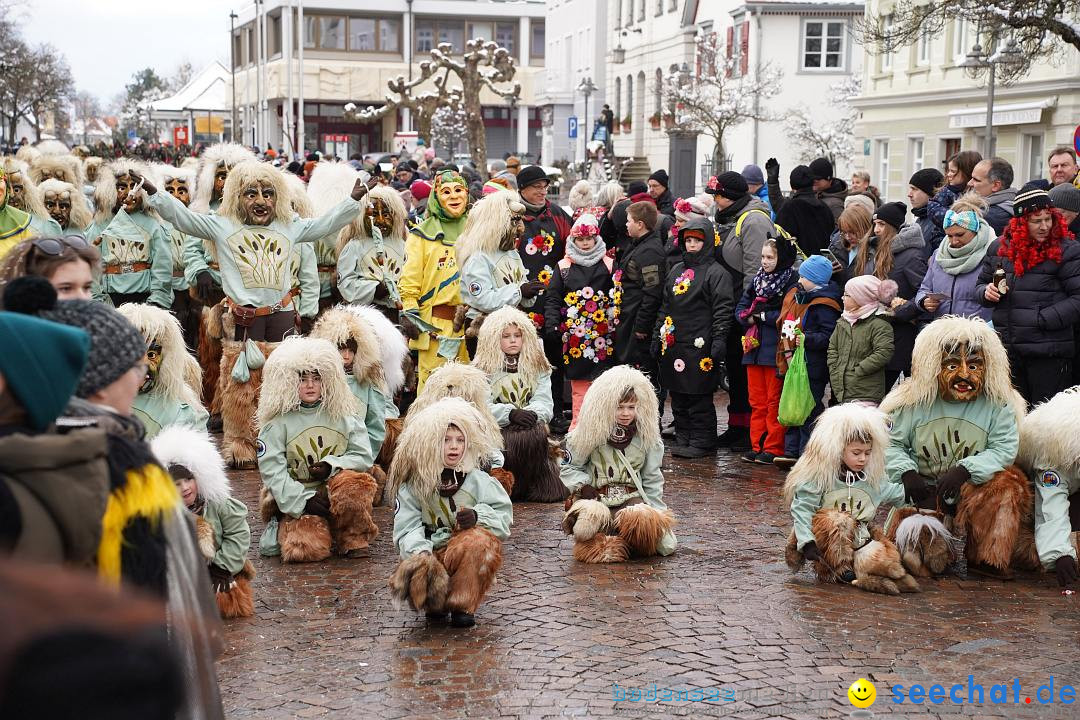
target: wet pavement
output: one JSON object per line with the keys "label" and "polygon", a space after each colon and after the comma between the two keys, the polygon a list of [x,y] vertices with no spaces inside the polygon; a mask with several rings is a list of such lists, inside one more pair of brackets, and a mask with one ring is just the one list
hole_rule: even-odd
{"label": "wet pavement", "polygon": [[[380,534],[366,558],[287,566],[256,553],[262,523],[255,516],[258,474],[233,473],[234,491],[250,509],[257,617],[227,622],[226,652],[219,666],[228,718],[441,718],[672,717],[823,718],[860,717],[847,698],[847,687],[861,676],[876,684],[878,700],[861,717],[1080,717],[1080,703],[1040,705],[1035,692],[1053,678],[1056,701],[1065,685],[1080,686],[1080,596],[1062,597],[1050,575],[1020,575],[1013,583],[953,576],[923,583],[923,593],[896,597],[873,595],[850,587],[818,585],[807,569],[794,576],[783,563],[783,545],[791,525],[778,497],[784,475],[770,467],[746,464],[723,451],[715,458],[695,461],[665,460],[665,499],[678,519],[679,550],[671,557],[600,566],[581,565],[572,559],[572,541],[560,531],[562,505],[518,504],[497,583],[478,611],[476,628],[458,631],[392,607],[386,581],[398,561],[391,542],[391,507],[374,511]],[[911,704],[908,688],[944,685],[944,703]],[[984,690],[984,704],[968,704],[968,676]],[[994,683],[1006,683],[1005,704],[991,704]],[[905,704],[893,703],[894,685],[904,685]],[[950,702],[947,692],[954,683],[964,685],[955,693],[961,704]]]}

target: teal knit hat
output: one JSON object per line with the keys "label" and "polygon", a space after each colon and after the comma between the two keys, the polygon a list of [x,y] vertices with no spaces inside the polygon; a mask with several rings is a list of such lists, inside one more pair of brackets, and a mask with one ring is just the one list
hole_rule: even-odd
{"label": "teal knit hat", "polygon": [[33,430],[42,431],[55,421],[70,400],[78,384],[90,350],[90,338],[86,331],[14,312],[0,312],[0,338],[4,338],[4,350],[0,354],[0,370],[8,387],[29,415]]}

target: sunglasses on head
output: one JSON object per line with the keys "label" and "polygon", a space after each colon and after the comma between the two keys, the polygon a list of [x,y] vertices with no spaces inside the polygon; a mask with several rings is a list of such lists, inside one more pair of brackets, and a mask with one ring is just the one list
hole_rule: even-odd
{"label": "sunglasses on head", "polygon": [[45,254],[54,256],[59,255],[63,252],[65,246],[80,249],[90,247],[88,242],[82,235],[69,235],[61,238],[37,238],[32,241],[32,245]]}

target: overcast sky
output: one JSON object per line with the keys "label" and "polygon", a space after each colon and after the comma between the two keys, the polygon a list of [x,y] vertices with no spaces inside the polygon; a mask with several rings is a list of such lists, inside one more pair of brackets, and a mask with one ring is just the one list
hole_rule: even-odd
{"label": "overcast sky", "polygon": [[151,67],[163,77],[168,77],[182,61],[189,60],[196,71],[215,58],[227,65],[229,16],[230,9],[245,7],[244,0],[53,0],[27,0],[18,12],[23,16],[17,23],[27,41],[34,45],[45,42],[55,46],[65,55],[72,70],[77,90],[92,92],[104,103],[120,92],[135,72],[145,67]]}

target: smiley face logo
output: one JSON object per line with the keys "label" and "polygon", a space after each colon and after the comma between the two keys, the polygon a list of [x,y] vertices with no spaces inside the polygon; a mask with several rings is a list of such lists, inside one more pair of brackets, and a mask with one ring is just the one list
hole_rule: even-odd
{"label": "smiley face logo", "polygon": [[875,686],[864,678],[860,678],[848,688],[848,698],[852,705],[860,709],[869,707],[876,701],[876,690]]}

